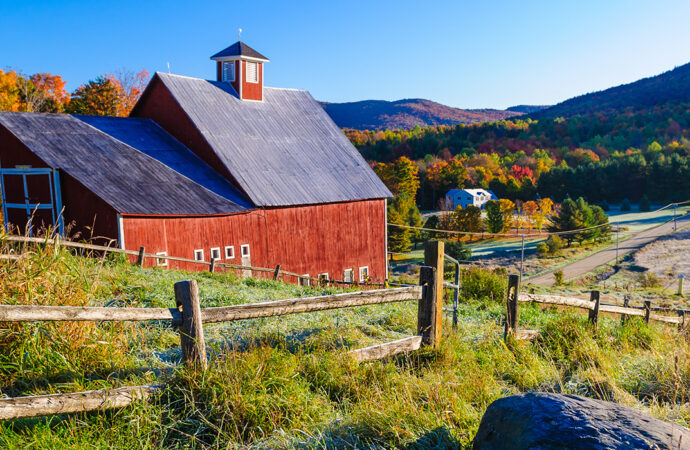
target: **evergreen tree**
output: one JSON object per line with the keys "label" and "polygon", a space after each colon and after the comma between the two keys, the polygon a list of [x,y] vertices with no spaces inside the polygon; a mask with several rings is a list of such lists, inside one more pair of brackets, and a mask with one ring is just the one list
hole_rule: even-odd
{"label": "evergreen tree", "polygon": [[487,230],[491,233],[500,233],[503,229],[504,225],[504,221],[503,214],[500,208],[500,205],[498,201],[488,201],[485,207],[486,213],[486,219],[485,219]]}
{"label": "evergreen tree", "polygon": [[[390,226],[388,230],[388,250],[394,252],[403,253],[409,251],[410,243],[410,230],[405,228]],[[388,209],[388,220],[389,224],[393,224],[406,225],[405,221],[402,215],[391,205]]]}
{"label": "evergreen tree", "polygon": [[650,211],[651,207],[649,199],[646,194],[640,198],[639,205],[639,211],[644,212]]}

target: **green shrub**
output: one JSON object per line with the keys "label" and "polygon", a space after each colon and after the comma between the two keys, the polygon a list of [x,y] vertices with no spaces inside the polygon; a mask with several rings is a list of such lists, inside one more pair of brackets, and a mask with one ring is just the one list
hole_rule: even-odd
{"label": "green shrub", "polygon": [[622,202],[620,207],[621,211],[631,211],[631,206],[630,202],[626,197]]}
{"label": "green shrub", "polygon": [[472,253],[470,248],[462,242],[456,241],[445,241],[444,251],[446,254],[459,261],[467,260],[471,258]]}
{"label": "green shrub", "polygon": [[464,271],[462,275],[462,290],[461,294],[463,298],[478,300],[501,301],[504,297],[507,284],[506,276],[499,271],[492,271],[487,269],[473,268]]}
{"label": "green shrub", "polygon": [[538,254],[542,256],[551,255],[558,255],[563,247],[564,246],[564,242],[559,236],[555,235],[551,235],[546,241],[538,244],[536,249]]}
{"label": "green shrub", "polygon": [[661,282],[656,274],[652,272],[646,272],[639,275],[638,282],[642,288],[656,288],[661,286]]}
{"label": "green shrub", "polygon": [[559,270],[555,272],[554,273],[555,282],[556,286],[562,286],[564,283],[564,275],[562,270]]}
{"label": "green shrub", "polygon": [[651,207],[649,199],[646,194],[640,198],[639,205],[639,211],[646,212],[651,210]]}
{"label": "green shrub", "polygon": [[551,235],[546,241],[546,245],[548,246],[549,252],[552,255],[557,255],[564,246],[564,242],[559,236],[555,235]]}

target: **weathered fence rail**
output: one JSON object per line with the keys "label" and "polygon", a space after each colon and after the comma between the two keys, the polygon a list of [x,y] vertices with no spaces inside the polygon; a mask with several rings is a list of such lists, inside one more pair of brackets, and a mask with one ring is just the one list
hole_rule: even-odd
{"label": "weathered fence rail", "polygon": [[28,396],[24,397],[0,399],[0,420],[34,417],[48,415],[94,411],[125,407],[137,401],[146,401],[159,390],[160,386],[135,386],[115,388],[110,390],[97,390],[73,393]]}
{"label": "weathered fence rail", "polygon": [[[170,321],[179,328],[183,362],[191,368],[205,370],[207,366],[206,346],[203,325],[213,323],[251,319],[407,301],[417,301],[417,335],[382,344],[351,351],[350,355],[361,362],[416,350],[424,345],[433,347],[440,344],[442,317],[443,243],[429,242],[425,252],[425,259],[434,266],[423,266],[420,271],[419,285],[398,288],[373,290],[218,307],[201,308],[196,280],[182,281],[175,284],[176,308],[140,308],[21,305],[0,305],[0,322],[75,321]],[[137,399],[146,400],[158,388],[150,386],[136,386],[103,391],[93,391],[69,394],[41,395],[0,400],[0,420],[45,415],[99,410],[127,406]]]}
{"label": "weathered fence rail", "polygon": [[[519,316],[519,303],[535,303],[543,305],[550,305],[560,307],[571,307],[588,311],[589,321],[596,330],[601,313],[620,314],[622,323],[626,321],[627,317],[632,316],[642,317],[646,323],[656,321],[664,323],[675,324],[681,329],[686,328],[686,316],[689,312],[688,310],[663,307],[653,308],[649,300],[644,302],[644,306],[640,307],[629,306],[627,297],[624,306],[601,303],[599,291],[591,291],[589,300],[574,297],[525,293],[519,293],[519,275],[509,275],[506,303],[505,339],[510,335],[520,339],[532,339],[539,336],[539,332],[532,330],[519,330],[518,326]],[[675,313],[675,315],[655,314],[651,311]]]}

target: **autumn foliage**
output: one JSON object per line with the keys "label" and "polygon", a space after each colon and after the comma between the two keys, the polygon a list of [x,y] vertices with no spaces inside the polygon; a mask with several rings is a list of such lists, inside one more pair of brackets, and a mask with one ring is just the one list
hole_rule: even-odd
{"label": "autumn foliage", "polygon": [[80,86],[70,96],[65,89],[65,83],[61,76],[48,73],[38,73],[28,76],[13,70],[7,71],[0,70],[0,110],[6,111],[59,113],[63,112],[80,114],[97,115],[127,116],[144,90],[149,78],[149,72],[142,70],[136,73],[125,70],[110,74],[104,74]]}

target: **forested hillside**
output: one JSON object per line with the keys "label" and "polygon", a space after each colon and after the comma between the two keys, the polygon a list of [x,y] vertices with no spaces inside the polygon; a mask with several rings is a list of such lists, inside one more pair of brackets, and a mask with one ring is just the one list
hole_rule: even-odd
{"label": "forested hillside", "polygon": [[661,105],[690,102],[690,63],[688,63],[656,76],[645,78],[635,82],[572,98],[549,108],[529,113],[534,118],[545,118],[568,117],[581,114],[619,112],[643,110]]}
{"label": "forested hillside", "polygon": [[451,125],[461,123],[466,124],[498,120],[523,115],[522,111],[515,111],[487,109],[466,110],[447,106],[426,99],[406,99],[395,101],[370,100],[344,103],[332,103],[322,102],[322,106],[340,128],[367,129],[408,129],[419,126]]}
{"label": "forested hillside", "polygon": [[591,202],[611,201],[616,202],[626,198],[636,202],[645,192],[653,201],[670,201],[690,198],[690,135],[690,103],[665,105],[634,112],[600,114],[543,120],[519,119],[477,124],[379,131],[346,130],[347,135],[371,163],[390,163],[403,156],[415,161],[419,168],[420,188],[417,194],[417,202],[424,209],[436,208],[447,190],[460,187],[482,187],[491,189],[500,197],[526,201],[538,195],[560,201],[567,196],[582,196]]}

